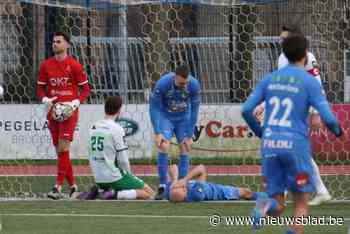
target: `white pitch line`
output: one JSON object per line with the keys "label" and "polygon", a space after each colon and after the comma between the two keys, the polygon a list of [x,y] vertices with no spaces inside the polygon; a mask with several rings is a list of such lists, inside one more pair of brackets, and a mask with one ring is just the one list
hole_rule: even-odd
{"label": "white pitch line", "polygon": [[[183,215],[182,216],[178,215],[165,216],[159,215],[140,215],[112,214],[87,214],[65,213],[60,213],[54,214],[50,213],[46,214],[40,213],[42,214],[34,213],[21,213],[23,214],[17,213],[18,214],[3,213],[5,214],[0,214],[0,218],[2,216],[20,216],[41,217],[90,217],[117,218],[139,218],[160,219],[169,219],[173,218],[178,219],[210,219],[208,218],[212,215],[203,216],[199,216]],[[350,218],[344,218],[345,223],[346,222],[350,222]]]}
{"label": "white pitch line", "polygon": [[121,215],[115,214],[85,214],[67,213],[63,213],[51,214],[53,213],[46,214],[40,213],[42,214],[32,213],[25,213],[19,214],[21,213],[13,214],[7,213],[1,214],[0,212],[0,217],[3,216],[26,216],[47,217],[96,217],[100,217],[121,218],[150,218],[155,219],[162,218],[169,219],[167,218],[185,219],[189,219],[193,218],[198,219],[208,219],[209,216],[194,216],[186,215],[182,216],[176,215],[169,216],[155,215],[131,215],[119,214]]}

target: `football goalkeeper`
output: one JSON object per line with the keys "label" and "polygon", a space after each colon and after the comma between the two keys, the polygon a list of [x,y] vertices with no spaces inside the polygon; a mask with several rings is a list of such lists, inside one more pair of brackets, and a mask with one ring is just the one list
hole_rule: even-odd
{"label": "football goalkeeper", "polygon": [[211,183],[207,182],[207,174],[206,169],[204,165],[199,165],[195,167],[183,178],[178,180],[178,169],[177,165],[171,165],[169,172],[170,181],[167,185],[165,191],[165,196],[169,201],[176,202],[191,202],[208,201],[231,200],[245,199],[250,200],[255,200],[261,197],[267,198],[267,194],[263,192],[252,192],[250,189],[246,188],[224,185]]}
{"label": "football goalkeeper", "polygon": [[[58,159],[56,183],[52,190],[48,194],[48,198],[57,199],[61,198],[61,189],[64,182],[65,177],[70,185],[70,196],[72,196],[77,190],[70,157],[70,148],[78,118],[79,113],[78,108],[80,104],[86,100],[90,93],[87,76],[85,73],[81,64],[68,54],[68,49],[70,46],[70,38],[68,34],[61,32],[56,32],[53,37],[52,48],[54,56],[46,60],[41,64],[37,84],[37,97],[48,107],[49,111],[47,116],[48,120],[48,126]],[[69,110],[63,110],[64,114],[63,118],[57,119],[52,107],[56,103],[62,103],[64,102]]]}
{"label": "football goalkeeper", "polygon": [[[150,199],[154,197],[154,192],[151,187],[144,183],[143,181],[132,174],[130,169],[130,165],[127,153],[128,148],[124,140],[125,134],[124,129],[117,123],[115,121],[119,116],[122,104],[122,99],[118,96],[107,98],[105,102],[105,119],[98,121],[91,127],[89,137],[89,159],[91,168],[98,188],[105,191],[102,196],[103,199],[125,199],[129,200],[138,199]],[[87,199],[94,199],[97,195],[97,189],[93,189],[87,196]]]}

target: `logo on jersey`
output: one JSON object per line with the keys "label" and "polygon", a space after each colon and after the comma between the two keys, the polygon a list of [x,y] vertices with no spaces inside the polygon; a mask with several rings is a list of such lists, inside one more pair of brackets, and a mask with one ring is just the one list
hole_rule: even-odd
{"label": "logo on jersey", "polygon": [[308,183],[309,179],[309,175],[306,173],[298,173],[300,174],[296,175],[296,182],[297,186],[304,186]]}
{"label": "logo on jersey", "polygon": [[71,85],[71,83],[70,78],[66,77],[54,77],[49,79],[50,85],[54,87],[67,87],[65,86]]}
{"label": "logo on jersey", "polygon": [[124,129],[125,133],[125,137],[128,137],[134,135],[138,132],[139,128],[139,126],[137,122],[131,119],[125,118],[120,118],[115,121]]}
{"label": "logo on jersey", "polygon": [[319,76],[320,74],[320,69],[318,64],[317,61],[312,61],[312,67],[309,71],[308,69],[308,73],[314,76]]}

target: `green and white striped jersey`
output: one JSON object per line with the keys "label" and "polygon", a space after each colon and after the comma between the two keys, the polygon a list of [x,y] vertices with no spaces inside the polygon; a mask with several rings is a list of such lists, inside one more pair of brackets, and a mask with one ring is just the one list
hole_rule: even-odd
{"label": "green and white striped jersey", "polygon": [[119,153],[128,149],[124,139],[125,133],[123,128],[119,124],[114,121],[110,119],[105,119],[96,122],[90,129],[89,140],[89,159],[91,168],[95,178],[95,183],[109,183],[114,182],[120,180],[125,172],[117,164],[117,158]]}

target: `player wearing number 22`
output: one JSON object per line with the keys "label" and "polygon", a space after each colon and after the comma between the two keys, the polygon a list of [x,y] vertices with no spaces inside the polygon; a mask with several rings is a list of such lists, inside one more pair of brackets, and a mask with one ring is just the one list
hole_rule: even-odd
{"label": "player wearing number 22", "polygon": [[[307,216],[307,204],[309,197],[309,193],[314,192],[314,175],[311,160],[311,151],[308,133],[309,128],[308,117],[310,106],[314,107],[319,113],[326,126],[338,137],[342,135],[342,130],[337,120],[331,111],[328,103],[322,91],[320,83],[312,76],[306,72],[304,68],[307,52],[307,41],[304,36],[297,34],[288,37],[282,42],[283,52],[291,64],[266,76],[258,85],[242,107],[242,116],[256,135],[261,139],[262,173],[267,186],[268,199],[258,199],[252,215],[258,226],[258,219],[266,214],[279,216],[284,210],[284,191],[288,189],[292,192],[295,204],[294,211],[294,217]],[[253,109],[262,102],[266,102],[266,112],[262,127],[253,116]],[[294,226],[286,233],[303,233],[303,226]]]}
{"label": "player wearing number 22", "polygon": [[[58,160],[56,183],[52,191],[48,193],[48,197],[55,199],[61,198],[61,188],[64,182],[65,177],[69,184],[71,197],[77,190],[77,188],[69,155],[70,145],[73,140],[74,131],[78,120],[79,111],[78,110],[79,105],[86,100],[90,93],[90,90],[87,77],[81,64],[68,54],[68,49],[70,46],[70,38],[68,34],[61,32],[56,32],[53,37],[52,48],[54,56],[46,60],[40,65],[39,76],[37,83],[37,96],[43,103],[47,105],[49,111],[47,116],[48,122],[48,126],[56,152]],[[55,119],[54,116],[53,106],[57,103],[63,103],[71,109],[68,115],[62,120]]]}
{"label": "player wearing number 22", "polygon": [[167,182],[168,166],[168,153],[170,146],[170,141],[174,133],[180,146],[181,153],[179,163],[179,178],[185,177],[188,172],[189,166],[189,159],[188,154],[191,148],[194,130],[198,115],[200,100],[200,86],[198,81],[189,74],[189,68],[185,65],[181,65],[176,68],[175,73],[168,73],[161,77],[156,83],[150,99],[150,115],[155,135],[155,141],[158,148],[158,170],[160,181],[158,192],[156,199],[164,199],[164,193]]}

